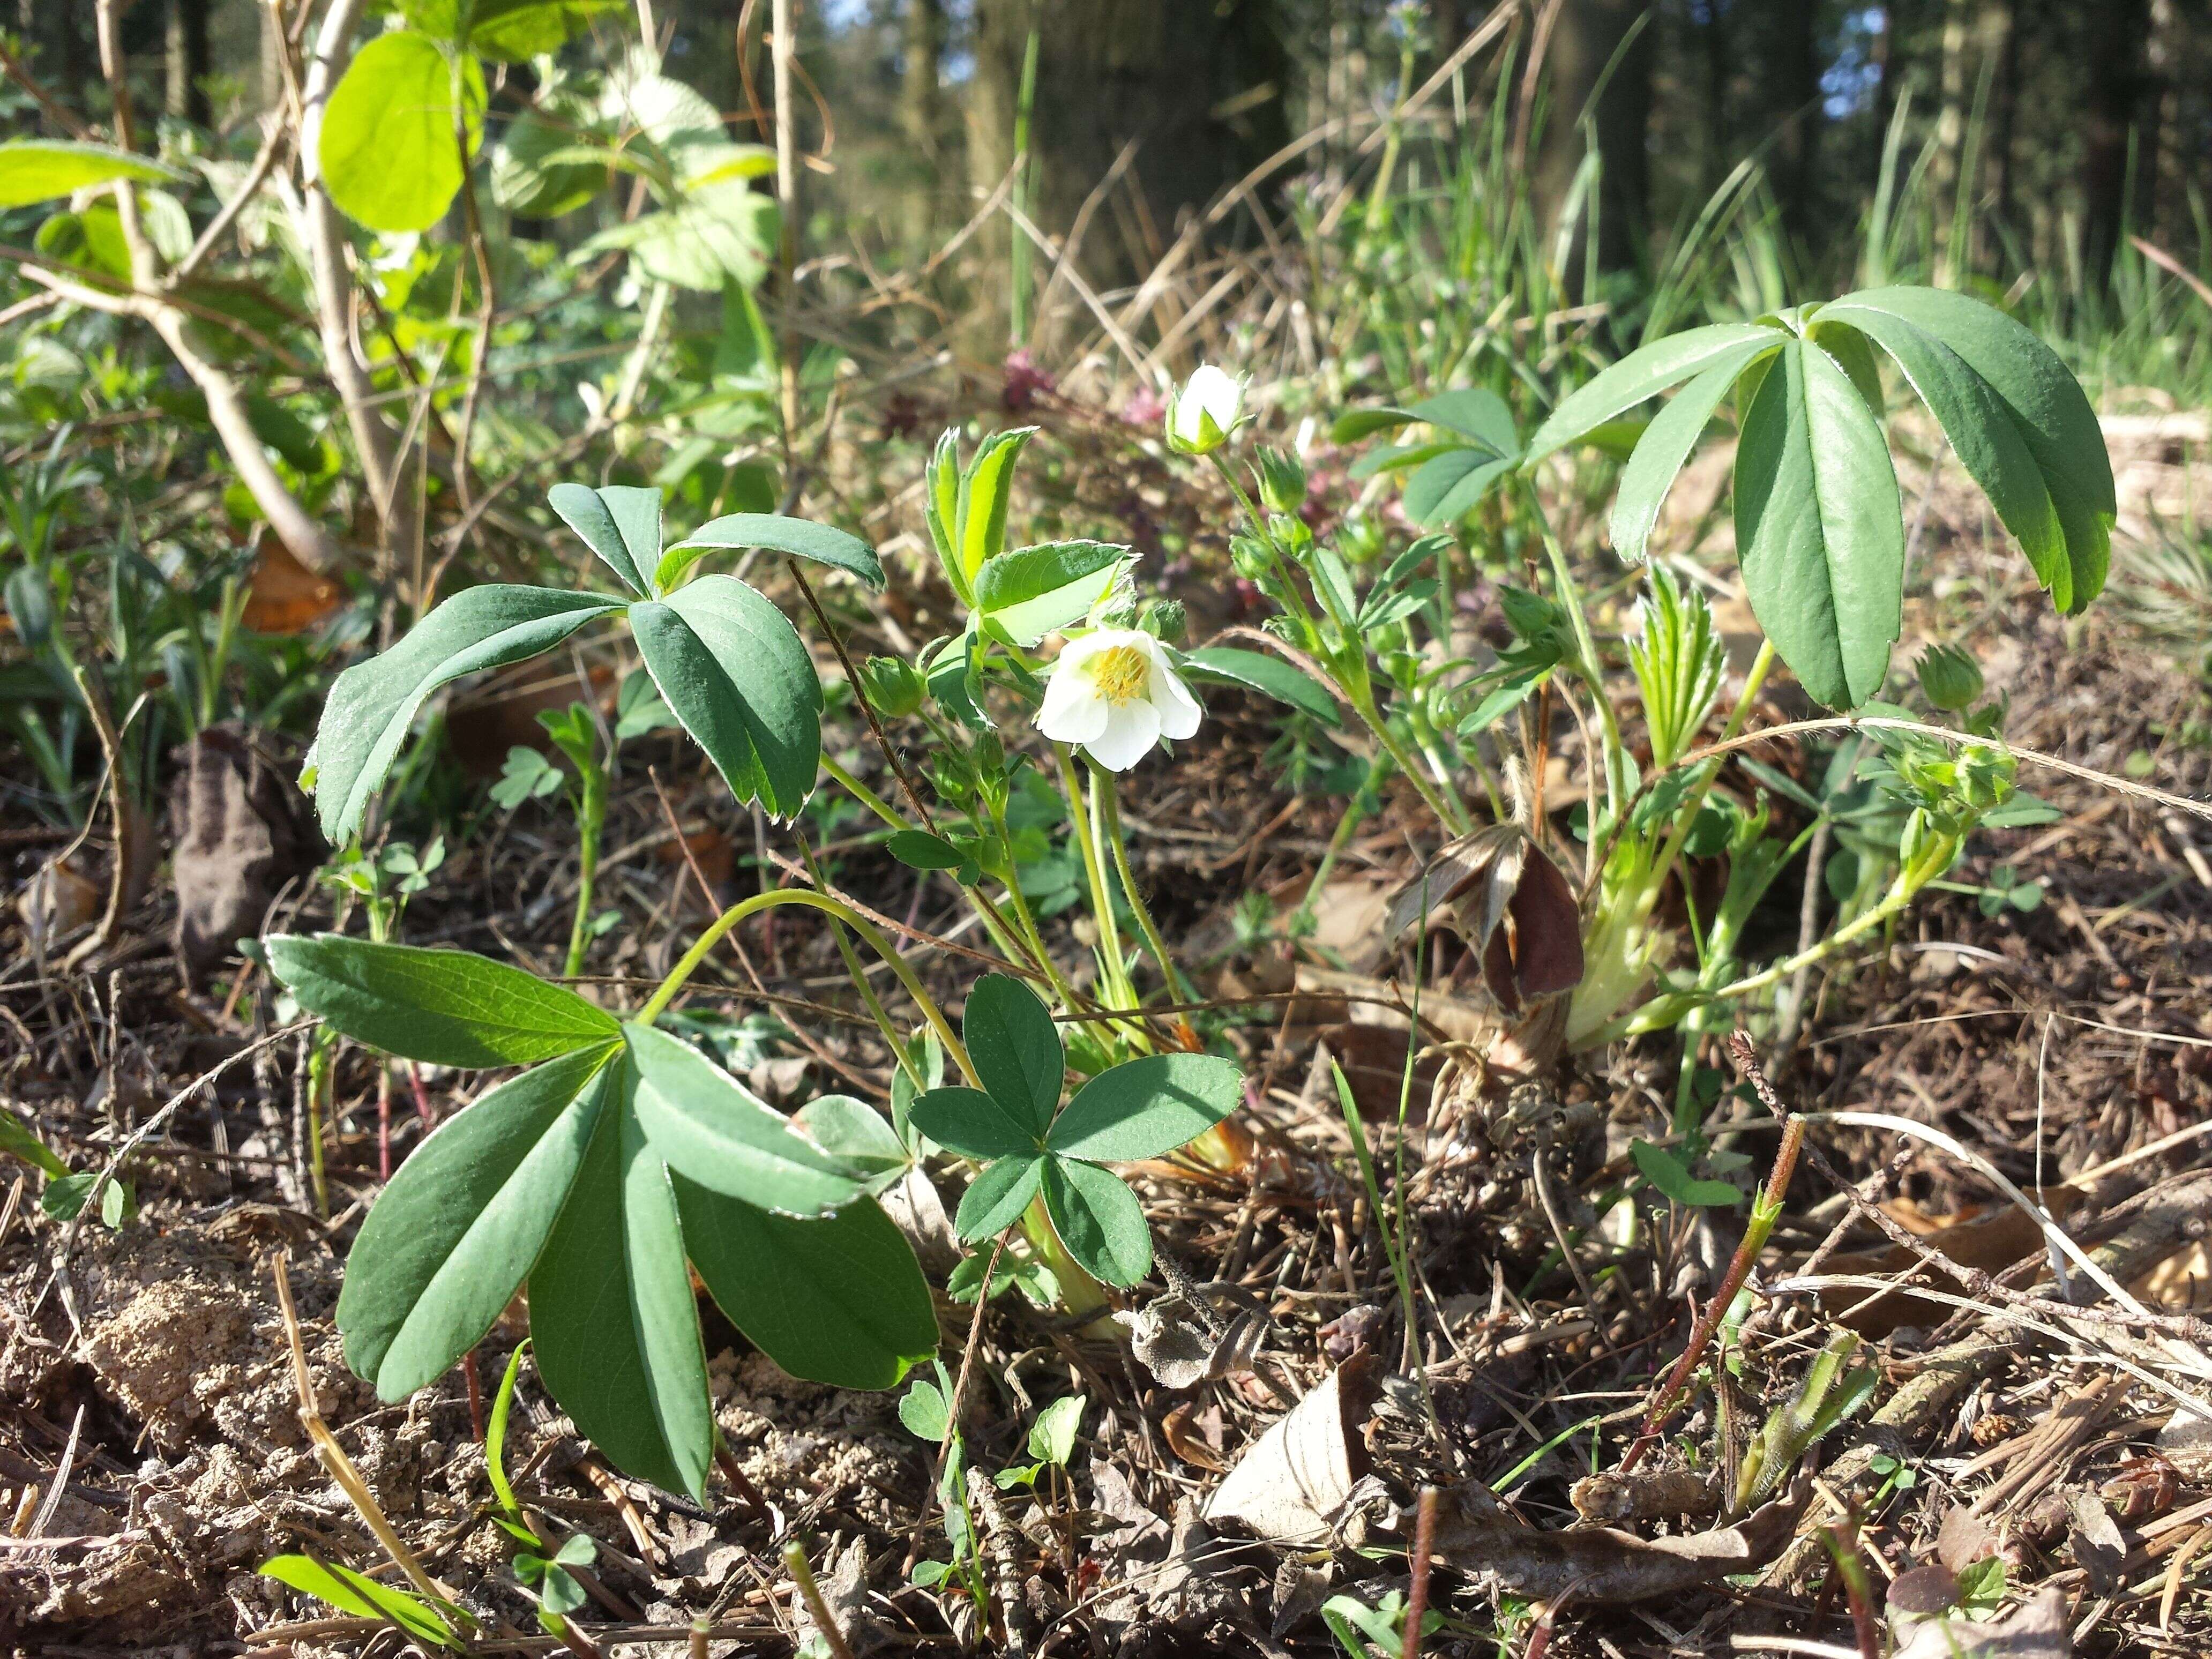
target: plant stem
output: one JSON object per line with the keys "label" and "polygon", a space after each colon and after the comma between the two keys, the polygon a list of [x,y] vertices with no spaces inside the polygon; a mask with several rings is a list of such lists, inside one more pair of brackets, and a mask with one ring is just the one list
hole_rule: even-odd
{"label": "plant stem", "polygon": [[1603,739],[1600,761],[1610,808],[1617,817],[1625,791],[1620,767],[1623,752],[1620,733],[1603,678],[1602,666],[1565,549],[1558,538],[1531,477],[1522,472],[1521,481],[1534,513],[1563,610],[1566,612],[1576,641],[1581,676],[1590,688]]}
{"label": "plant stem", "polygon": [[831,757],[825,749],[820,757],[821,769],[888,826],[896,830],[915,827],[884,799]]}
{"label": "plant stem", "polygon": [[1387,750],[1378,751],[1370,762],[1365,777],[1352,794],[1310,878],[1305,893],[1291,920],[1290,933],[1296,937],[1301,925],[1299,918],[1312,919],[1316,905],[1338,859],[1361,823],[1369,816],[1370,800],[1376,799],[1395,764]]}
{"label": "plant stem", "polygon": [[1120,817],[1116,787],[1111,773],[1095,772],[1093,787],[1101,810],[1106,842],[1110,848],[1120,881],[1147,947],[1159,968],[1172,998],[1190,1001],[1199,999],[1176,968],[1131,870]]}
{"label": "plant stem", "polygon": [[589,926],[607,803],[608,782],[605,769],[593,759],[582,767],[578,818],[580,836],[578,889],[563,976],[573,980],[582,973],[589,936]]}
{"label": "plant stem", "polygon": [[[1069,803],[1072,824],[1089,884],[1098,927],[1101,983],[1119,1006],[1129,1007],[1136,1004],[1133,988],[1127,987],[1110,893],[1086,806],[1079,775],[1067,745],[1054,743],[1053,749],[1059,763],[1063,787]],[[1142,1036],[1124,1024],[1116,1023],[1112,1030],[1143,1041]]]}
{"label": "plant stem", "polygon": [[963,1043],[912,967],[866,919],[840,900],[811,889],[786,888],[756,894],[726,908],[700,936],[672,968],[646,1004],[632,1018],[638,1023],[650,1025],[660,1016],[720,940],[752,915],[778,906],[793,904],[825,912],[840,921],[862,939],[890,967],[971,1085],[981,1087]]}
{"label": "plant stem", "polygon": [[[905,1044],[869,980],[843,928],[834,918],[830,925],[832,937],[849,977],[877,1025],[896,1061],[918,1093],[928,1086],[915,1065]],[[810,846],[802,836],[798,842],[805,867],[818,887],[827,885]]]}
{"label": "plant stem", "polygon": [[795,1539],[786,1543],[783,1553],[787,1568],[793,1574],[799,1597],[803,1600],[816,1628],[835,1659],[854,1659],[854,1653],[818,1586],[808,1562],[803,1545]]}

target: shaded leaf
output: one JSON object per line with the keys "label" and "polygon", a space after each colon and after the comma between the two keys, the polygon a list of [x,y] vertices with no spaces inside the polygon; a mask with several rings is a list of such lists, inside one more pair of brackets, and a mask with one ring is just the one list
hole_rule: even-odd
{"label": "shaded leaf", "polygon": [[649,597],[659,590],[648,582],[661,561],[661,490],[650,488],[610,486],[595,489],[574,483],[561,483],[550,489],[547,500],[557,514],[636,597]]}
{"label": "shaded leaf", "polygon": [[993,1237],[1016,1222],[1036,1195],[1048,1158],[1042,1154],[1031,1152],[1002,1158],[985,1167],[975,1177],[963,1197],[955,1218],[956,1230],[962,1241],[971,1243]]}
{"label": "shaded leaf", "polygon": [[1728,397],[1746,369],[1779,344],[1754,341],[1740,345],[1698,374],[1652,422],[1638,441],[1622,474],[1608,531],[1617,555],[1627,562],[1641,562],[1666,495],[1722,402]]}
{"label": "shaded leaf", "polygon": [[874,550],[858,537],[836,527],[781,514],[741,512],[714,519],[669,549],[655,575],[656,591],[667,592],[706,552],[718,549],[763,549],[802,558],[844,571],[878,591],[885,586],[884,572]]}
{"label": "shaded leaf", "polygon": [[1135,1194],[1117,1175],[1097,1165],[1054,1154],[1044,1160],[1042,1189],[1053,1225],[1074,1260],[1101,1281],[1125,1287],[1139,1282],[1149,1269],[1153,1257],[1149,1227]]}
{"label": "shaded leaf", "polygon": [[917,1097],[909,1109],[908,1120],[915,1127],[936,1143],[966,1157],[985,1159],[1032,1153],[1037,1149],[1039,1135],[1024,1115],[1018,1115],[993,1096],[970,1088],[955,1086],[932,1090]]}
{"label": "shaded leaf", "polygon": [[1333,726],[1342,724],[1335,698],[1326,689],[1295,665],[1263,653],[1225,647],[1207,647],[1180,653],[1178,662],[1194,678],[1225,683],[1259,691]]}

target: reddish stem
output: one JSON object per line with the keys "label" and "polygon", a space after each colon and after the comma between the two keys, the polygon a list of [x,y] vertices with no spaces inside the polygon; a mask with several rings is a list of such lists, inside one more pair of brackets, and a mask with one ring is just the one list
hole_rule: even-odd
{"label": "reddish stem", "polygon": [[1402,1654],[1404,1659],[1419,1659],[1422,1640],[1422,1627],[1427,1610],[1429,1583],[1439,1495],[1438,1488],[1428,1485],[1421,1489],[1418,1502],[1415,1535],[1411,1570],[1411,1583],[1406,1607]]}

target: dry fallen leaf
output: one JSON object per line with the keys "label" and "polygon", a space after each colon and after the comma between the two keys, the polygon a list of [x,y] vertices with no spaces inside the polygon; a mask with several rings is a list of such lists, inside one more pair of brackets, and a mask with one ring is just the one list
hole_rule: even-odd
{"label": "dry fallen leaf", "polygon": [[1517,1012],[1533,999],[1567,991],[1580,982],[1584,970],[1578,902],[1572,884],[1518,823],[1492,824],[1445,845],[1393,898],[1386,924],[1386,939],[1395,942],[1426,916],[1431,927],[1454,932],[1477,955],[1490,993],[1508,1012]]}
{"label": "dry fallen leaf", "polygon": [[1910,1643],[1899,1650],[1893,1659],[2071,1659],[2073,1651],[2064,1593],[2055,1587],[2047,1587],[2008,1618],[1980,1624],[1958,1620],[1934,1619],[1914,1627]]}
{"label": "dry fallen leaf", "polygon": [[1165,1413],[1162,1423],[1163,1434],[1172,1451],[1185,1462],[1210,1472],[1221,1473],[1229,1467],[1219,1453],[1222,1427],[1218,1405],[1211,1406],[1202,1413],[1194,1401],[1184,1401]]}
{"label": "dry fallen leaf", "polygon": [[1380,1366],[1370,1353],[1360,1352],[1338,1368],[1245,1451],[1206,1503],[1203,1518],[1211,1522],[1236,1521],[1266,1540],[1280,1544],[1319,1544],[1330,1540],[1333,1521],[1370,1462],[1360,1431],[1380,1392]]}
{"label": "dry fallen leaf", "polygon": [[337,582],[307,569],[275,536],[263,537],[248,580],[248,594],[242,617],[243,627],[255,633],[282,635],[299,634],[325,620],[338,607],[343,594]]}
{"label": "dry fallen leaf", "polygon": [[306,878],[320,862],[325,847],[310,808],[297,787],[237,726],[228,722],[208,727],[183,749],[183,767],[171,788],[170,818],[175,845],[172,872],[178,898],[175,941],[179,957],[193,975],[204,975],[234,952],[237,940],[258,935],[271,905],[289,884]]}

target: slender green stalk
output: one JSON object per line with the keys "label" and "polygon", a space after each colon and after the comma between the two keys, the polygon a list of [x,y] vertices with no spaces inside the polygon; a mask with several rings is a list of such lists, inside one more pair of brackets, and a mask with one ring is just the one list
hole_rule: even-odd
{"label": "slender green stalk", "polygon": [[1616,817],[1620,811],[1625,788],[1621,763],[1624,752],[1620,730],[1603,678],[1603,669],[1565,550],[1553,527],[1533,479],[1524,472],[1520,478],[1534,514],[1562,608],[1569,619],[1577,645],[1579,673],[1590,688],[1603,739],[1601,760],[1608,805]]}
{"label": "slender green stalk", "polygon": [[578,887],[563,976],[573,980],[582,973],[590,935],[589,927],[607,805],[608,781],[605,771],[595,757],[580,769],[581,779],[578,818],[580,842]]}
{"label": "slender green stalk", "polygon": [[915,827],[884,799],[832,757],[825,749],[819,758],[822,769],[889,827],[898,830]]}
{"label": "slender green stalk", "polygon": [[1316,903],[1338,859],[1361,823],[1369,815],[1368,801],[1377,797],[1395,764],[1387,750],[1380,750],[1370,759],[1365,777],[1350,799],[1316,867],[1297,910],[1293,913],[1291,932],[1297,934],[1299,917],[1311,919]]}
{"label": "slender green stalk", "polygon": [[[1067,745],[1053,744],[1070,808],[1071,820],[1091,894],[1092,904],[1099,931],[1099,951],[1102,982],[1120,1006],[1134,1006],[1135,993],[1127,983],[1110,893],[1079,774]],[[1141,1033],[1125,1024],[1117,1024],[1112,1029],[1141,1041]]]}
{"label": "slender green stalk", "polygon": [[1118,807],[1118,798],[1113,775],[1101,771],[1095,774],[1094,789],[1102,815],[1106,843],[1110,847],[1120,881],[1147,947],[1159,968],[1171,995],[1182,1000],[1198,1000],[1196,994],[1175,964],[1130,867]]}

